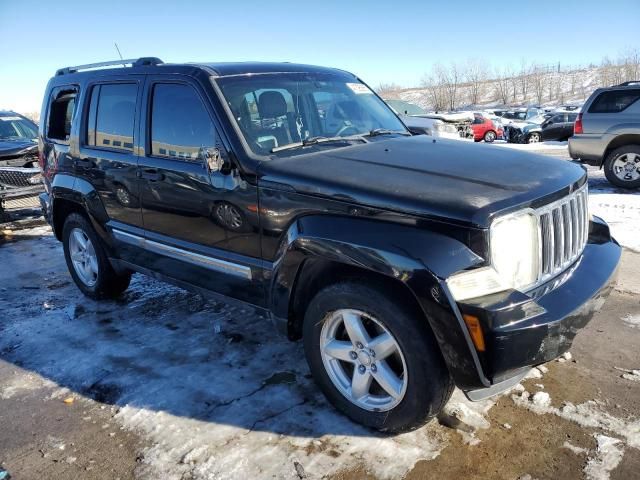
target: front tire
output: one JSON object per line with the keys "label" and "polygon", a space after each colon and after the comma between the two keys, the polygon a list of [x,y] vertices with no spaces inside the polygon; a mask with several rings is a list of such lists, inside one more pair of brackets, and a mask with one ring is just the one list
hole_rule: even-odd
{"label": "front tire", "polygon": [[97,300],[109,298],[116,298],[128,288],[131,278],[131,273],[119,274],[115,272],[109,261],[100,239],[87,219],[78,213],[72,213],[65,220],[62,234],[65,259],[70,273],[78,288],[87,296]]}
{"label": "front tire", "polygon": [[631,189],[640,187],[640,145],[628,145],[617,148],[607,156],[603,166],[605,175],[609,182],[619,187]]}
{"label": "front tire", "polygon": [[304,317],[303,336],[306,356],[315,381],[331,403],[339,410],[356,422],[375,429],[388,432],[399,432],[412,430],[421,426],[441,411],[452,393],[453,384],[434,337],[422,315],[407,306],[405,302],[395,302],[380,289],[353,282],[344,282],[327,287],[319,292],[310,303]]}
{"label": "front tire", "polygon": [[542,140],[540,133],[535,132],[533,133],[532,133],[527,136],[527,143],[531,144],[532,143],[540,143]]}

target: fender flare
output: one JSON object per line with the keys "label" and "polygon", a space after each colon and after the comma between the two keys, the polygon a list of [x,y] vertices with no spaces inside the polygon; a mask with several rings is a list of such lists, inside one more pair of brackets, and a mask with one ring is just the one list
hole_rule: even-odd
{"label": "fender flare", "polygon": [[290,226],[278,250],[270,284],[270,307],[274,316],[281,319],[289,318],[290,309],[305,261],[312,259],[321,259],[371,271],[402,283],[408,288],[420,306],[437,340],[446,363],[457,385],[462,388],[480,388],[490,384],[483,372],[479,358],[457,306],[444,285],[444,280],[453,273],[484,262],[481,258],[460,241],[449,236],[412,225],[392,224],[364,218],[338,217],[327,215],[301,217]]}
{"label": "fender flare", "polygon": [[108,240],[107,233],[104,226],[108,220],[108,216],[103,204],[98,194],[93,185],[86,180],[76,176],[64,173],[57,173],[51,184],[51,221],[55,236],[61,240],[62,234],[61,224],[56,217],[56,202],[62,200],[74,203],[80,206],[91,222],[96,231],[104,240]]}

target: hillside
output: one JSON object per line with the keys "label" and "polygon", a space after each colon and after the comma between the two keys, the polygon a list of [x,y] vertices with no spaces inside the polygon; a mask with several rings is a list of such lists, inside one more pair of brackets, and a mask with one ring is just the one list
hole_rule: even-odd
{"label": "hillside", "polygon": [[613,85],[632,80],[640,80],[640,68],[637,56],[616,64],[604,62],[599,66],[563,70],[551,68],[532,67],[522,74],[498,74],[489,80],[473,72],[456,70],[455,66],[447,68],[440,66],[431,77],[424,78],[424,86],[416,88],[380,87],[379,92],[384,98],[399,99],[419,105],[428,110],[448,110],[530,105],[553,106],[564,104],[582,104],[596,88]]}

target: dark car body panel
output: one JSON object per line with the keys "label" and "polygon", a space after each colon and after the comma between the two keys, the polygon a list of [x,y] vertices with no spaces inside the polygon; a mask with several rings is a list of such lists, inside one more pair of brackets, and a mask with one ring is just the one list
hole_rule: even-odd
{"label": "dark car body panel", "polygon": [[[495,216],[522,208],[539,206],[568,194],[586,182],[585,170],[570,163],[510,150],[421,137],[379,137],[367,143],[333,149],[319,145],[269,159],[258,159],[247,151],[214,87],[211,77],[252,73],[333,71],[317,67],[291,64],[222,64],[143,66],[58,75],[49,82],[39,133],[47,191],[41,202],[59,239],[64,205],[78,205],[86,212],[106,246],[115,269],[127,268],[153,275],[205,294],[220,295],[252,305],[277,322],[285,330],[294,328],[291,307],[309,266],[320,260],[343,265],[393,281],[410,292],[432,328],[450,372],[457,385],[466,391],[490,386],[512,364],[522,367],[543,358],[510,351],[505,332],[495,336],[490,347],[509,354],[476,351],[461,315],[461,308],[483,309],[486,331],[493,336],[492,305],[481,298],[475,306],[455,303],[445,282],[451,274],[488,263],[488,228]],[[187,82],[201,94],[216,129],[216,142],[226,165],[222,171],[210,171],[204,163],[189,163],[157,158],[149,155],[149,93],[153,82]],[[74,121],[68,143],[48,140],[45,122],[50,92],[66,85],[79,89],[75,118],[86,118],[90,85],[107,81],[139,81],[133,152],[124,154],[84,146],[83,122]],[[560,285],[535,300],[519,293],[547,310],[546,324],[532,325],[522,340],[539,349],[539,338],[546,338],[567,311],[555,307],[562,295]],[[242,215],[242,228],[231,228],[211,213],[223,201]],[[117,188],[126,188],[138,200],[125,206],[117,200]],[[589,284],[579,296],[568,296],[574,304],[595,291]],[[605,263],[597,279],[610,278],[610,262]],[[575,269],[575,286],[582,282],[583,270]],[[609,238],[605,243],[612,251],[620,248]],[[595,258],[606,250],[589,248]],[[615,255],[602,253],[604,259],[613,259]]]}
{"label": "dark car body panel", "polygon": [[303,194],[323,197],[420,216],[487,227],[495,216],[506,211],[527,206],[560,192],[569,184],[581,185],[587,179],[584,170],[568,162],[562,163],[550,158],[488,145],[481,151],[476,145],[450,140],[433,141],[424,135],[408,138],[398,138],[341,148],[327,152],[323,151],[277,159],[261,164],[260,173],[265,180],[284,184]]}

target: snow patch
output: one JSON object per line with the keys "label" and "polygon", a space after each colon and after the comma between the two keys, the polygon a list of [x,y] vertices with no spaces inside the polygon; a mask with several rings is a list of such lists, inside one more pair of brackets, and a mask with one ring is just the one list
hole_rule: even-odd
{"label": "snow patch", "polygon": [[640,195],[630,192],[621,194],[615,193],[597,193],[592,191],[589,196],[589,209],[590,213],[602,218],[609,224],[612,234],[621,245],[640,253]]}
{"label": "snow patch", "polygon": [[640,328],[640,315],[636,315],[628,314],[626,316],[622,318],[622,320],[628,327],[635,328]]}
{"label": "snow patch", "polygon": [[565,441],[563,445],[563,448],[565,448],[571,451],[577,455],[586,454],[590,451],[588,449],[576,446],[567,441]]}
{"label": "snow patch", "polygon": [[530,394],[526,391],[519,395],[513,394],[511,397],[515,404],[528,409],[538,414],[552,414],[564,419],[571,421],[583,427],[597,428],[614,433],[625,438],[628,445],[636,449],[640,449],[640,420],[636,419],[623,420],[615,417],[601,409],[602,404],[596,401],[589,401],[577,405],[567,402],[560,408],[533,402],[529,400]]}
{"label": "snow patch", "polygon": [[624,454],[624,448],[621,441],[618,439],[599,434],[596,435],[597,447],[595,456],[589,459],[584,469],[584,472],[587,480],[608,480],[612,471],[618,466],[622,459]]}
{"label": "snow patch", "polygon": [[535,393],[532,398],[532,403],[539,407],[547,407],[551,405],[551,400],[550,396],[547,392],[543,392],[542,391]]}
{"label": "snow patch", "polygon": [[640,382],[640,370],[635,369],[633,370],[625,369],[617,367],[613,367],[617,370],[624,372],[621,376],[621,378],[623,378],[627,380],[638,382]]}

